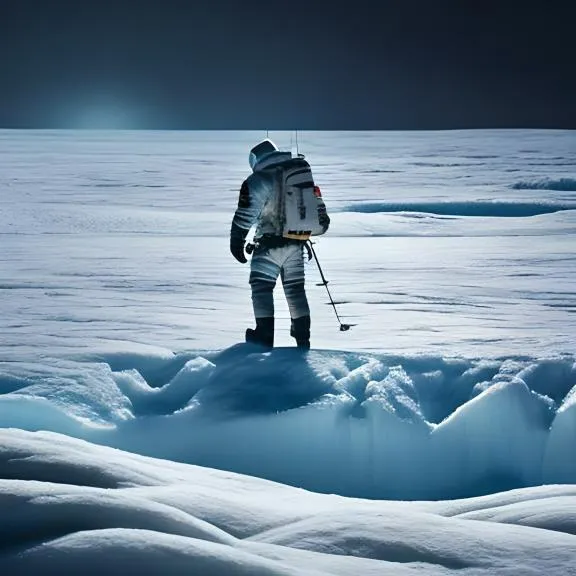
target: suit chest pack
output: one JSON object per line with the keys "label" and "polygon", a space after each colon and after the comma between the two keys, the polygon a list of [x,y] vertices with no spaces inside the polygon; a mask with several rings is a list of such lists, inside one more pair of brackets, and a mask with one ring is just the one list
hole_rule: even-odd
{"label": "suit chest pack", "polygon": [[287,165],[276,167],[274,176],[275,196],[277,203],[277,212],[280,217],[283,237],[301,240],[306,240],[315,235],[323,234],[324,230],[319,221],[318,212],[318,203],[321,196],[319,188],[314,185],[311,169],[306,161],[299,157]]}

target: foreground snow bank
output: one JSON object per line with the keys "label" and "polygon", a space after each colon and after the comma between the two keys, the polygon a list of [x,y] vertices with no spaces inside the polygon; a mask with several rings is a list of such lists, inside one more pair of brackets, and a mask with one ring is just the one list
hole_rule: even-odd
{"label": "foreground snow bank", "polygon": [[542,359],[453,359],[427,356],[404,357],[325,351],[300,352],[291,348],[263,352],[261,348],[240,344],[219,353],[189,354],[116,352],[83,361],[51,360],[36,364],[6,363],[0,370],[0,426],[54,431],[142,454],[253,475],[321,492],[373,498],[426,499],[466,497],[545,483],[576,483],[573,448],[576,437],[576,371],[573,357]]}
{"label": "foreground snow bank", "polygon": [[567,576],[576,573],[576,486],[541,487],[452,502],[400,502],[370,501],[320,494],[236,474],[139,456],[52,433],[0,430],[0,506],[2,510],[0,557],[0,574],[137,574],[318,575],[382,574],[391,575],[447,575],[457,568],[462,575],[488,575],[497,574]]}

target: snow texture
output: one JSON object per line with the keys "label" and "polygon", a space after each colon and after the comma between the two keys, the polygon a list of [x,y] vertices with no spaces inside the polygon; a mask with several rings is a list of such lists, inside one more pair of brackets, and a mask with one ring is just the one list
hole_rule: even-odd
{"label": "snow texture", "polygon": [[[240,184],[248,173],[247,152],[264,134],[253,132],[0,131],[0,561],[0,574],[366,574],[575,575],[576,427],[576,133],[569,131],[496,131],[299,133],[300,148],[311,164],[332,218],[331,230],[315,246],[343,321],[358,326],[341,333],[312,261],[306,271],[312,315],[312,351],[303,354],[292,347],[287,306],[277,293],[277,348],[270,352],[240,342],[252,318],[247,269],[229,255],[228,234]],[[281,147],[290,149],[290,134],[270,134]]]}
{"label": "snow texture", "polygon": [[115,352],[81,360],[59,360],[52,363],[0,363],[0,426],[36,430],[51,430],[143,454],[249,474],[321,492],[373,498],[419,499],[465,497],[545,483],[576,483],[576,470],[572,456],[575,434],[576,363],[570,356],[542,360],[516,358],[474,360],[425,356],[404,357],[319,350],[304,353],[294,348],[278,348],[268,352],[255,345],[239,344],[218,353],[143,354]]}
{"label": "snow texture", "polygon": [[576,191],[576,178],[562,178],[558,179],[542,178],[537,180],[521,181],[517,182],[512,185],[512,188],[517,190],[524,189],[551,190],[564,191]]}
{"label": "snow texture", "polygon": [[481,202],[472,202],[402,203],[359,203],[344,207],[343,212],[376,213],[414,212],[416,213],[450,216],[497,217],[527,217],[569,210],[576,210],[576,203],[532,202],[507,202],[499,201]]}
{"label": "snow texture", "polygon": [[[313,261],[306,268],[313,319],[313,344],[316,348],[478,358],[511,355],[542,357],[574,351],[576,194],[568,183],[576,181],[576,134],[568,130],[413,132],[301,132],[300,148],[310,162],[333,220],[329,232],[318,240],[317,252],[345,322],[359,324],[358,328],[340,334],[323,288],[314,286],[320,279]],[[157,347],[174,351],[223,349],[240,340],[252,317],[246,266],[239,265],[229,254],[228,235],[241,181],[249,174],[247,152],[264,134],[256,132],[0,131],[0,333],[0,359],[13,360],[55,355],[68,357],[72,351],[92,352],[113,347]],[[291,346],[287,307],[280,296],[277,303],[277,343]],[[290,149],[290,133],[270,133],[281,147]]]}
{"label": "snow texture", "polygon": [[563,485],[519,490],[480,498],[442,502],[400,502],[372,501],[319,494],[237,474],[143,457],[46,432],[31,433],[13,429],[0,431],[0,502],[2,509],[0,568],[1,574],[115,574],[289,575],[447,575],[457,570],[459,574],[479,576],[492,574],[570,576],[576,573],[576,487]]}

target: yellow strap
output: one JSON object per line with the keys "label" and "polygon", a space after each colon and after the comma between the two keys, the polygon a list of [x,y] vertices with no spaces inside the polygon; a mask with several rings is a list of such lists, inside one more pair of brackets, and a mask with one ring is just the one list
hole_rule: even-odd
{"label": "yellow strap", "polygon": [[289,233],[284,233],[283,236],[285,238],[297,240],[306,240],[310,239],[311,235],[311,234],[307,232],[299,233],[293,233],[287,232]]}

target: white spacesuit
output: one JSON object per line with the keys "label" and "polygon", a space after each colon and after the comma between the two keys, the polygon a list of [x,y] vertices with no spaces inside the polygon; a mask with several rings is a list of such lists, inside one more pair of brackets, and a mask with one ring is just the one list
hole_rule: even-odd
{"label": "white spacesuit", "polygon": [[310,312],[305,290],[304,269],[304,245],[311,235],[319,235],[327,231],[330,221],[319,188],[315,186],[310,166],[302,154],[294,158],[290,152],[282,152],[267,138],[250,150],[249,162],[253,172],[242,184],[238,204],[231,227],[230,249],[235,258],[242,263],[248,262],[244,253],[246,237],[250,228],[256,223],[250,281],[256,328],[246,330],[246,340],[273,347],[274,337],[274,307],[273,292],[278,276],[281,278],[292,321],[291,332],[299,347],[310,348]]}

